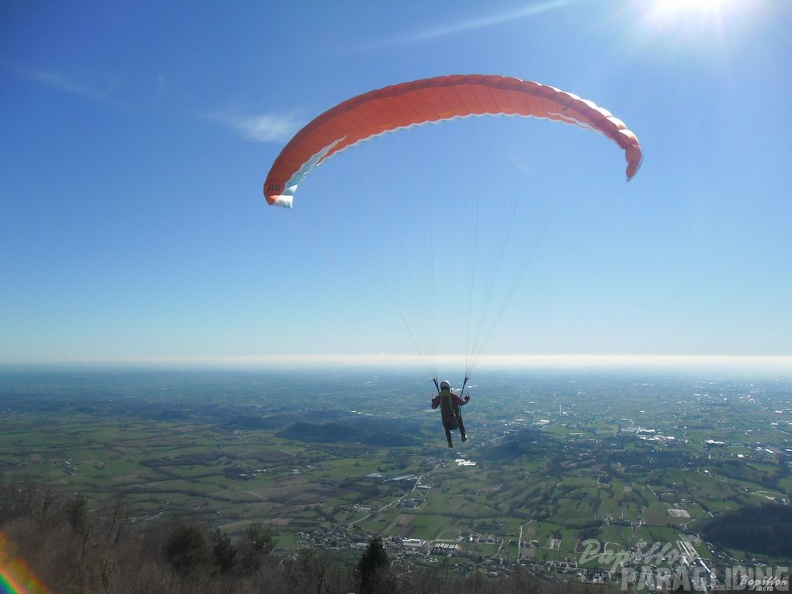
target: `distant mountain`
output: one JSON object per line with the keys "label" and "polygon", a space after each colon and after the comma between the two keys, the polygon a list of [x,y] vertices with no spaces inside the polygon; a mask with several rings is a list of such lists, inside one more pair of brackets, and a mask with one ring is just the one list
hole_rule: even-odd
{"label": "distant mountain", "polygon": [[297,422],[278,432],[278,437],[308,442],[329,443],[360,443],[377,447],[402,447],[418,445],[421,443],[418,439],[401,431],[396,431],[392,424],[365,418],[321,423]]}
{"label": "distant mountain", "polygon": [[[306,422],[310,422],[317,417],[317,412],[301,410],[299,411],[262,415],[258,414],[242,414],[234,416],[225,421],[222,426],[227,430],[255,430],[274,431],[285,428],[295,423]],[[347,413],[341,413],[337,411],[322,411],[322,418],[327,421],[338,420],[344,417]]]}
{"label": "distant mountain", "polygon": [[792,507],[775,503],[769,503],[761,506],[744,507],[734,511],[722,514],[709,521],[701,531],[702,536],[707,540],[726,548],[779,558],[792,559]]}
{"label": "distant mountain", "polygon": [[266,430],[270,431],[282,428],[294,422],[294,418],[283,415],[272,415],[268,416],[254,415],[240,415],[230,419],[223,424],[223,427],[228,430]]}
{"label": "distant mountain", "polygon": [[498,461],[513,460],[525,456],[530,456],[543,455],[548,445],[547,437],[539,430],[531,428],[526,428],[505,437],[501,443],[497,445],[485,448],[478,457],[484,460]]}
{"label": "distant mountain", "polygon": [[278,437],[295,440],[309,442],[331,443],[350,442],[354,443],[362,441],[366,435],[364,432],[345,424],[335,422],[331,423],[319,423],[297,422],[277,433]]}
{"label": "distant mountain", "polygon": [[420,445],[421,441],[414,437],[402,434],[398,434],[387,432],[382,433],[375,433],[368,436],[361,442],[365,444],[377,447],[404,447]]}

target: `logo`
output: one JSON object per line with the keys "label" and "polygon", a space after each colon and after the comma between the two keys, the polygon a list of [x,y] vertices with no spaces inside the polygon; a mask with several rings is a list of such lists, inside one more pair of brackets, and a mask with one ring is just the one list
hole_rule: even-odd
{"label": "logo", "polygon": [[776,568],[775,574],[771,574],[767,568],[746,568],[738,567],[739,573],[732,572],[732,589],[737,590],[745,589],[750,591],[761,592],[789,591],[789,581],[788,568]]}
{"label": "logo", "polygon": [[701,544],[699,540],[691,537],[682,537],[673,543],[648,543],[641,541],[635,547],[627,548],[615,543],[602,543],[594,538],[581,542],[582,552],[578,561],[578,566],[596,567],[592,571],[605,573],[599,578],[618,583],[623,591],[629,590],[653,592],[660,591],[698,591],[725,590],[753,592],[789,592],[789,567],[775,567],[717,566],[708,558],[703,558],[696,547]]}
{"label": "logo", "polygon": [[698,555],[693,544],[698,542],[692,539],[682,539],[672,543],[662,544],[658,542],[651,545],[641,541],[632,549],[616,550],[612,545],[609,551],[608,546],[616,543],[606,543],[602,545],[597,539],[590,539],[582,542],[584,549],[579,560],[579,564],[583,564],[593,560],[600,566],[614,572],[626,566],[644,565],[653,566],[665,565],[672,566],[679,563],[688,563]]}

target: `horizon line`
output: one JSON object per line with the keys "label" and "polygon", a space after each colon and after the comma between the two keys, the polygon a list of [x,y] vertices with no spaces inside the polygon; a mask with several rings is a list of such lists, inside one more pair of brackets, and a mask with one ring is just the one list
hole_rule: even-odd
{"label": "horizon line", "polygon": [[[84,358],[65,358],[46,360],[0,360],[0,368],[115,367],[193,367],[200,366],[218,368],[325,367],[330,366],[353,367],[426,367],[416,355],[388,353],[371,354],[340,354],[214,356],[117,357],[100,359]],[[709,367],[747,367],[758,369],[786,371],[792,375],[792,355],[636,355],[614,354],[558,354],[548,355],[526,354],[481,355],[475,368],[516,369],[527,368],[599,368],[670,367],[674,368]],[[444,366],[465,366],[466,355],[440,355],[435,358],[434,363]]]}

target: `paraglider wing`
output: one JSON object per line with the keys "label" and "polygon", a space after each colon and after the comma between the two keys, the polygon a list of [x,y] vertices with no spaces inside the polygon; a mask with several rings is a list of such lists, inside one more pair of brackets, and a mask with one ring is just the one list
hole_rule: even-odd
{"label": "paraglider wing", "polygon": [[509,77],[478,75],[457,75],[419,80],[387,87],[360,95],[343,102],[320,115],[299,131],[277,157],[265,181],[264,194],[269,204],[291,208],[295,191],[304,177],[320,164],[338,152],[375,136],[411,126],[469,116],[494,115],[515,115],[550,119],[587,128],[605,135],[625,151],[627,180],[631,179],[638,171],[643,156],[637,137],[620,120],[592,102],[549,86]]}

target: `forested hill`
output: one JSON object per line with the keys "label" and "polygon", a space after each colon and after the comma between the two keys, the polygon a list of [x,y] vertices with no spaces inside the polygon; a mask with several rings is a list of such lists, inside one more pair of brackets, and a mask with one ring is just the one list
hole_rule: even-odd
{"label": "forested hill", "polygon": [[490,578],[480,571],[462,579],[451,575],[447,566],[415,571],[394,565],[378,537],[371,540],[365,550],[330,551],[319,549],[304,549],[281,554],[275,548],[277,538],[261,523],[249,523],[240,536],[233,538],[221,530],[178,519],[144,528],[131,521],[130,507],[122,498],[111,499],[92,510],[82,493],[57,492],[38,484],[0,482],[0,542],[3,548],[3,578],[41,588],[28,591],[79,592],[86,594],[131,594],[139,592],[167,592],[171,594],[252,594],[256,593],[281,594],[366,592],[370,594],[422,593],[443,594],[540,594],[601,593],[601,586],[541,581],[518,568],[506,577]]}
{"label": "forested hill", "polygon": [[778,503],[770,503],[760,506],[744,507],[718,516],[710,520],[702,531],[702,535],[709,541],[726,548],[779,558],[792,558],[792,508]]}

